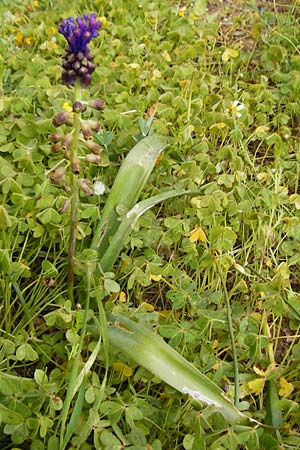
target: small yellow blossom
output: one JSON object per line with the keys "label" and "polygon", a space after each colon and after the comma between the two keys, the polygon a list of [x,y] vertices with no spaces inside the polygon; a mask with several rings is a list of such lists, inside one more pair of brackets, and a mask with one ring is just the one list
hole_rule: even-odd
{"label": "small yellow blossom", "polygon": [[179,80],[179,85],[181,88],[185,87],[188,81],[189,80],[183,79],[181,80]]}
{"label": "small yellow blossom", "polygon": [[17,46],[21,46],[23,41],[23,35],[21,31],[18,31],[16,35],[15,41],[15,45]]}
{"label": "small yellow blossom", "polygon": [[178,13],[179,16],[182,17],[184,16],[187,8],[185,7],[187,6],[183,6],[182,9],[181,7]]}
{"label": "small yellow blossom", "polygon": [[39,5],[38,0],[34,0],[33,3],[33,7],[37,8]]}
{"label": "small yellow blossom", "polygon": [[49,27],[46,32],[48,35],[53,35],[57,33],[57,29],[53,26],[51,27]]}
{"label": "small yellow blossom", "polygon": [[52,41],[48,41],[49,49],[54,50],[58,47],[57,46],[56,42],[55,42],[51,40]]}
{"label": "small yellow blossom", "polygon": [[102,29],[104,27],[107,27],[111,25],[111,21],[110,23],[105,16],[101,16],[100,18],[99,16],[99,19],[102,25]]}
{"label": "small yellow blossom", "polygon": [[69,102],[65,101],[67,102],[64,102],[63,107],[64,110],[68,112],[72,112],[72,107]]}

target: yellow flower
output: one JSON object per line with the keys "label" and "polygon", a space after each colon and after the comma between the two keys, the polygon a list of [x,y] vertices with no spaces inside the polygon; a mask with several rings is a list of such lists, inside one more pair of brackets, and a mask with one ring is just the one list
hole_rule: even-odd
{"label": "yellow flower", "polygon": [[15,45],[17,46],[21,46],[23,41],[23,35],[21,31],[18,31],[16,35],[15,41]]}
{"label": "yellow flower", "polygon": [[48,35],[52,35],[56,34],[57,30],[56,28],[52,26],[53,27],[49,27],[46,32]]}
{"label": "yellow flower", "polygon": [[178,13],[179,16],[182,17],[185,15],[185,12],[187,8],[185,7],[187,6],[183,6],[182,9],[181,7]]}
{"label": "yellow flower", "polygon": [[72,110],[72,107],[69,102],[65,101],[67,102],[64,102],[63,107],[64,110],[68,112],[72,112],[73,108]]}

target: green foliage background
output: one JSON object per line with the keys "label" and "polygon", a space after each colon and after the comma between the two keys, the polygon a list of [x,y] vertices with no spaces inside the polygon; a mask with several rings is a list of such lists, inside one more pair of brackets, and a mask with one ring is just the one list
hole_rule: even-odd
{"label": "green foliage background", "polygon": [[[101,96],[107,105],[100,118],[107,155],[98,166],[87,167],[85,176],[92,182],[102,181],[110,188],[122,158],[134,144],[145,117],[154,115],[154,131],[169,138],[169,146],[156,166],[142,198],[171,189],[196,189],[207,183],[203,195],[175,199],[146,214],[138,221],[115,268],[115,278],[106,278],[106,311],[135,311],[171,345],[233,397],[234,376],[224,295],[230,298],[240,372],[241,408],[260,422],[273,411],[268,408],[268,383],[275,381],[278,398],[275,409],[282,411],[284,427],[267,435],[262,428],[236,429],[227,426],[225,419],[208,408],[195,408],[189,400],[122,356],[111,352],[109,378],[101,405],[93,418],[93,431],[80,449],[218,449],[299,448],[299,366],[300,362],[299,323],[300,312],[299,281],[300,198],[299,183],[300,53],[299,2],[216,2],[100,0],[71,2],[2,0],[0,7],[1,24],[0,47],[0,296],[1,358],[0,386],[1,412],[0,441],[2,449],[57,449],[56,423],[66,394],[72,360],[79,338],[84,302],[78,285],[78,303],[74,309],[67,300],[65,283],[68,217],[60,212],[68,195],[50,181],[61,156],[51,153],[48,136],[53,130],[51,119],[71,98],[69,89],[62,85],[60,61],[65,43],[57,31],[61,19],[95,10],[103,24],[98,38],[92,43],[96,68],[86,99]],[[90,256],[87,251],[106,196],[82,196],[78,232],[78,276]],[[76,448],[80,433],[99,392],[104,372],[104,358],[100,351],[86,387],[82,413],[70,448]],[[92,335],[84,341],[83,362],[96,345]],[[16,413],[11,419],[6,408]]]}

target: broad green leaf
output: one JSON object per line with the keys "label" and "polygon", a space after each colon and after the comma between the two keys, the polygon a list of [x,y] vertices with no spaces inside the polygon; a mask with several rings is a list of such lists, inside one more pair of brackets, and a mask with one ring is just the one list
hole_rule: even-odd
{"label": "broad green leaf", "polygon": [[2,404],[0,402],[0,422],[7,424],[14,425],[16,425],[21,424],[24,420],[24,419],[21,414],[18,413],[11,410]]}
{"label": "broad green leaf", "polygon": [[0,205],[0,228],[1,230],[5,230],[10,227],[12,226],[12,222],[5,207],[2,205]]}
{"label": "broad green leaf", "polygon": [[29,343],[25,343],[19,346],[16,352],[16,356],[17,360],[21,361],[23,360],[34,361],[38,359],[38,355],[37,353],[32,347]]}

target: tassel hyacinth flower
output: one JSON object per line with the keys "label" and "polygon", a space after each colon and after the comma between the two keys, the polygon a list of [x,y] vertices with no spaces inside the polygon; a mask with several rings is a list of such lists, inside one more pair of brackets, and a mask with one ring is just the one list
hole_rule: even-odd
{"label": "tassel hyacinth flower", "polygon": [[51,181],[66,191],[70,197],[61,210],[61,214],[70,209],[70,230],[69,235],[67,281],[69,300],[74,301],[74,268],[79,202],[80,193],[88,196],[95,194],[89,185],[89,181],[81,176],[84,176],[85,163],[97,164],[101,163],[101,147],[91,140],[100,127],[100,123],[92,118],[85,120],[81,117],[88,108],[100,111],[104,109],[104,102],[100,99],[94,99],[87,101],[82,101],[82,88],[86,88],[90,83],[95,67],[90,49],[88,45],[93,37],[97,37],[101,23],[96,18],[96,13],[90,13],[76,18],[70,17],[62,20],[58,32],[64,36],[68,43],[66,47],[62,62],[63,71],[62,76],[63,83],[69,87],[74,86],[72,112],[61,111],[56,114],[53,120],[53,126],[61,129],[49,135],[52,153],[61,153],[68,162],[67,167],[59,166],[51,176]]}
{"label": "tassel hyacinth flower", "polygon": [[80,79],[81,87],[86,87],[90,84],[91,76],[95,69],[92,56],[88,45],[91,39],[98,36],[98,30],[101,26],[101,22],[96,20],[96,13],[86,14],[75,19],[71,17],[63,20],[59,28],[59,33],[63,35],[68,42],[63,59],[63,82],[68,86],[72,86],[76,84],[77,79]]}

